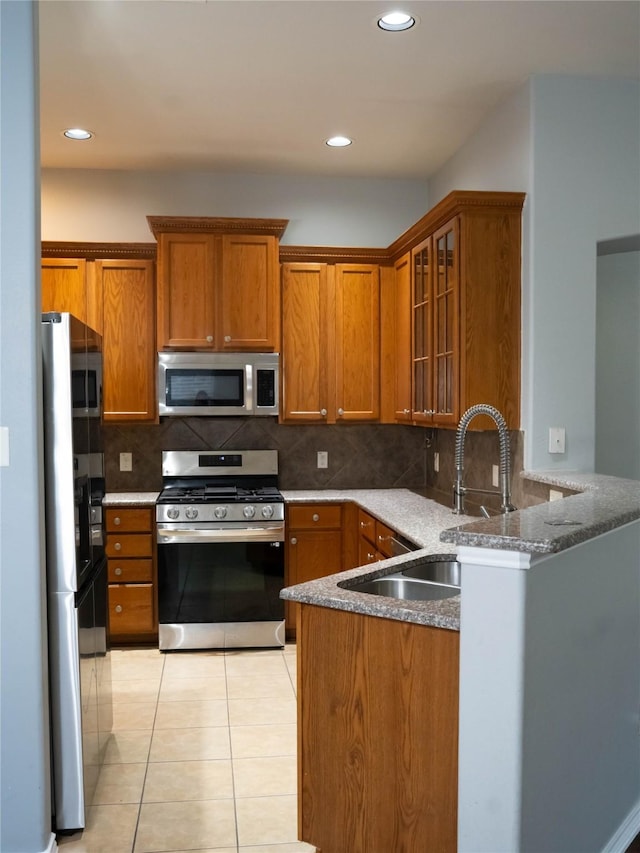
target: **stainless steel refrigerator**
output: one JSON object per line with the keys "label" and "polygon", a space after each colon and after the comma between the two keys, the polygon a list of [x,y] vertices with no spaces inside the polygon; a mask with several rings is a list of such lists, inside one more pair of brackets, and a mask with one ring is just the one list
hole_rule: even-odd
{"label": "stainless steel refrigerator", "polygon": [[102,527],[101,500],[104,490],[100,420],[101,388],[101,363],[98,335],[68,313],[42,314],[46,548],[49,674],[50,685],[53,822],[57,832],[81,830],[85,825],[85,807],[90,806],[112,727],[111,677],[107,627],[107,578]]}

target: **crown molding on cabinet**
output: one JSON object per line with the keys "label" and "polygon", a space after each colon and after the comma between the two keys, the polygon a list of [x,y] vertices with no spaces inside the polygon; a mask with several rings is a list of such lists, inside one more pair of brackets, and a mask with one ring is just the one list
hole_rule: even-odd
{"label": "crown molding on cabinet", "polygon": [[370,248],[324,247],[281,245],[279,255],[280,263],[291,262],[327,263],[333,264],[338,263],[353,263],[390,265],[391,261],[388,249]]}
{"label": "crown molding on cabinet", "polygon": [[238,218],[175,216],[147,216],[149,227],[156,238],[161,233],[204,233],[270,235],[280,238],[288,225],[289,220],[283,219]]}
{"label": "crown molding on cabinet", "polygon": [[121,259],[156,260],[157,247],[156,243],[98,243],[76,242],[43,241],[41,245],[41,257],[46,258],[82,258],[86,260],[107,259]]}

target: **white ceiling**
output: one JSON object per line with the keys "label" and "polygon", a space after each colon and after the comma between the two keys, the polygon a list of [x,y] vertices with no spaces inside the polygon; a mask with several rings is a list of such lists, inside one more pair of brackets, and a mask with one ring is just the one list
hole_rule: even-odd
{"label": "white ceiling", "polygon": [[[424,179],[446,162],[491,110],[533,73],[640,77],[640,3],[599,0],[442,0],[438,2],[346,0],[40,0],[41,154],[43,167],[62,168],[236,172]],[[377,15],[399,7],[419,18],[417,27],[403,33],[385,33],[376,26]],[[61,133],[68,126],[89,127],[96,135],[90,142],[69,142]],[[336,133],[350,135],[355,142],[347,149],[327,149],[323,140]]]}

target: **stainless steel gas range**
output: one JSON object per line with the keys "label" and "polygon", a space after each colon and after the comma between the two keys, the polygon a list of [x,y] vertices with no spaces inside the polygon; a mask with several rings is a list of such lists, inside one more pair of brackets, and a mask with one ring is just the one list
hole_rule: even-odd
{"label": "stainless steel gas range", "polygon": [[165,451],[162,456],[163,488],[157,502],[159,650],[266,647],[284,646],[284,604],[279,596],[284,583],[284,501],[278,489],[278,451],[235,451]]}

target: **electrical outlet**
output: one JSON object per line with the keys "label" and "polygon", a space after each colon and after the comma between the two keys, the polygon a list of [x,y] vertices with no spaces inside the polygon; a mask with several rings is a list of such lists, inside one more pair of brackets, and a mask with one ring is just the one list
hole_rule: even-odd
{"label": "electrical outlet", "polygon": [[434,472],[439,472],[439,452],[434,452],[434,457],[433,461],[434,467]]}
{"label": "electrical outlet", "polygon": [[317,468],[324,469],[328,468],[328,451],[317,451]]}
{"label": "electrical outlet", "polygon": [[551,489],[549,491],[549,501],[553,501],[562,499],[563,497],[563,493],[557,490]]}
{"label": "electrical outlet", "polygon": [[128,452],[121,452],[120,455],[120,472],[128,472],[132,471],[132,453]]}
{"label": "electrical outlet", "polygon": [[499,487],[499,466],[494,464],[492,467],[492,485],[495,487]]}

